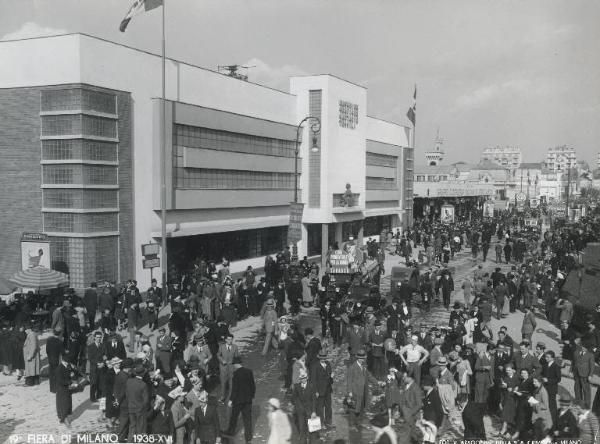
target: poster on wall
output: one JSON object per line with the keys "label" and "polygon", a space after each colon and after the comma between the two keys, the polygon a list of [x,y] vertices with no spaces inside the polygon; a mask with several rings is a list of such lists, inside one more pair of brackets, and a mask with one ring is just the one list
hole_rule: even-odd
{"label": "poster on wall", "polygon": [[489,201],[484,202],[483,207],[483,216],[486,217],[493,218],[494,216],[494,210],[495,206],[494,201],[489,200]]}
{"label": "poster on wall", "polygon": [[453,223],[455,218],[455,209],[453,205],[443,205],[441,208],[440,221],[443,223]]}
{"label": "poster on wall", "polygon": [[42,266],[49,269],[51,268],[50,261],[50,242],[47,236],[41,233],[23,233],[21,240],[22,269],[24,270],[38,266]]}

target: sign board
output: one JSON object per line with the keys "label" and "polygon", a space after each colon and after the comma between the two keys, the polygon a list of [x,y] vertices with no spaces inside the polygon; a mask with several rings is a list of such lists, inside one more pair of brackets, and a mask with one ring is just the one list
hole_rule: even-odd
{"label": "sign board", "polygon": [[143,259],[143,268],[145,269],[149,269],[156,268],[160,267],[160,258],[154,258],[150,259]]}
{"label": "sign board", "polygon": [[329,272],[339,274],[350,273],[350,267],[351,256],[346,252],[342,250],[337,250],[329,255],[330,268]]}
{"label": "sign board", "polygon": [[455,219],[455,209],[453,205],[442,205],[441,210],[440,217],[440,221],[443,223],[453,223]]}
{"label": "sign board", "polygon": [[288,230],[287,241],[288,245],[296,243],[302,239],[302,223],[303,209],[304,203],[290,203],[290,212]]}
{"label": "sign board", "polygon": [[158,256],[160,247],[160,244],[156,243],[152,243],[150,244],[143,244],[142,247],[142,255],[145,256]]}
{"label": "sign board", "polygon": [[25,270],[32,267],[41,266],[49,269],[51,268],[50,257],[50,242],[46,234],[40,233],[23,233],[21,240],[21,249],[22,269]]}

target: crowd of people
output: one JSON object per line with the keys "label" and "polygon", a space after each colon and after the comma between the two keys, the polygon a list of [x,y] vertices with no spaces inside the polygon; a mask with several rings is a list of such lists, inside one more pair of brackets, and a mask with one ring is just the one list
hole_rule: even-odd
{"label": "crowd of people", "polygon": [[[263,325],[262,356],[278,356],[282,383],[280,398],[293,404],[293,415],[286,413],[283,402],[275,397],[266,402],[270,427],[269,444],[291,442],[293,429],[299,442],[313,443],[335,427],[332,396],[337,385],[343,386],[344,405],[351,430],[360,431],[367,412],[378,443],[397,443],[399,430],[408,433],[413,442],[433,442],[452,427],[452,417],[462,416],[464,439],[485,439],[484,415],[494,415],[502,421],[501,437],[526,440],[575,438],[588,443],[598,431],[599,396],[592,403],[590,381],[600,354],[600,316],[588,315],[583,330],[573,325],[574,305],[562,288],[569,273],[581,266],[581,250],[599,231],[596,219],[565,225],[543,233],[522,229],[509,216],[492,221],[476,220],[445,224],[417,220],[413,228],[368,241],[364,256],[379,260],[382,272],[386,253],[404,257],[408,272],[389,295],[374,293],[379,303],[362,304],[338,292],[330,274],[305,258],[293,269],[289,249],[265,260],[264,275],[259,276],[251,267],[234,279],[225,258],[219,266],[201,259],[171,279],[167,293],[154,281],[144,294],[133,280],[120,287],[107,282],[93,285],[80,297],[69,291],[48,314],[46,348],[50,392],[55,394],[58,420],[69,426],[73,393],[88,390],[90,402],[98,403],[102,421],[125,443],[140,433],[170,435],[176,443],[214,443],[235,435],[241,413],[246,443],[253,439],[252,405],[256,387],[252,370],[245,368],[231,330],[239,321],[255,315]],[[40,325],[31,324],[31,300],[24,296],[1,308],[0,361],[5,375],[13,374],[27,385],[39,384],[41,371]],[[558,353],[531,339],[540,316],[561,328],[562,351]],[[465,248],[480,265],[461,282],[462,300],[451,301],[455,288],[452,261]],[[427,311],[438,303],[450,312],[448,325],[413,324],[413,309]],[[504,319],[517,311],[524,312],[520,339],[510,338],[506,326],[492,332],[491,318]],[[346,382],[334,381],[331,353],[347,353]],[[301,304],[318,308],[321,332],[305,324]],[[572,374],[575,385],[574,395],[558,390],[564,369]],[[489,272],[487,252],[494,245],[496,263]],[[171,311],[167,321],[159,316],[167,305]],[[375,403],[371,395],[373,390],[381,394]],[[139,331],[147,325],[150,335]]]}

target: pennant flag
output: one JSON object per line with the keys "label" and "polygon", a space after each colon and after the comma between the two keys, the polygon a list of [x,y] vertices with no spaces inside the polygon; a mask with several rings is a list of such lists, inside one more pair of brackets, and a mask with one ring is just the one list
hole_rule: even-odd
{"label": "pennant flag", "polygon": [[407,116],[408,118],[415,127],[416,123],[416,106],[417,88],[415,84],[415,86],[413,98],[413,102],[412,106],[408,109]]}
{"label": "pennant flag", "polygon": [[162,0],[134,0],[133,4],[124,18],[120,24],[119,30],[124,33],[129,23],[134,16],[142,12],[149,11],[158,7],[162,5]]}

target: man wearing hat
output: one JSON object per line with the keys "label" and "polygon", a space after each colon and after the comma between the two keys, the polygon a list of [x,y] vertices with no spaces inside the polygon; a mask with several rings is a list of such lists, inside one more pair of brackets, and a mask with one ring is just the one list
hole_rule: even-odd
{"label": "man wearing hat", "polygon": [[172,341],[171,336],[166,334],[166,330],[164,326],[159,329],[159,335],[157,339],[157,367],[167,376],[171,374]]}
{"label": "man wearing hat", "polygon": [[187,427],[186,427],[190,419],[194,417],[194,412],[189,410],[186,406],[185,399],[187,393],[181,386],[177,386],[167,394],[173,401],[170,410],[173,420],[175,432],[175,443],[177,444],[181,443],[183,444]]}
{"label": "man wearing hat", "polygon": [[578,418],[571,408],[572,404],[572,399],[568,393],[564,393],[559,400],[559,404],[560,408],[555,422],[553,428],[553,436],[555,439],[576,437],[578,432]]}
{"label": "man wearing hat", "polygon": [[318,437],[318,432],[309,434],[308,427],[308,419],[316,417],[316,395],[313,384],[308,382],[308,376],[305,372],[301,372],[299,376],[299,382],[293,386],[292,393],[292,403],[294,407],[294,412],[295,416],[301,443],[306,444],[308,441],[313,442],[316,434]]}
{"label": "man wearing hat", "polygon": [[318,356],[309,368],[309,379],[315,391],[315,410],[318,416],[322,419],[325,428],[332,426],[332,391],[333,377],[331,365],[327,360],[327,353],[323,348],[318,354]]}
{"label": "man wearing hat", "polygon": [[233,335],[229,332],[225,337],[225,342],[219,345],[217,356],[220,366],[220,385],[221,401],[224,402],[228,397],[230,393],[234,368],[234,359],[240,356],[237,345],[233,344]]}
{"label": "man wearing hat", "polygon": [[595,366],[594,355],[589,350],[589,345],[580,339],[576,339],[579,347],[575,350],[573,358],[572,370],[574,381],[574,387],[575,401],[583,401],[588,408],[591,406],[591,394],[590,377],[594,374]]}
{"label": "man wearing hat", "polygon": [[[152,278],[151,283],[151,287],[147,291],[147,302],[152,302],[158,310],[163,302],[163,293],[161,288],[157,284],[157,280],[154,278]],[[164,301],[164,302],[166,306],[166,301]]]}
{"label": "man wearing hat", "polygon": [[369,381],[375,380],[366,369],[366,354],[362,349],[356,353],[356,359],[349,367],[347,371],[347,390],[348,396],[354,400],[354,404],[350,411],[350,424],[355,428],[359,427],[362,416],[370,398],[369,385]]}
{"label": "man wearing hat", "polygon": [[[267,299],[265,306],[265,310],[262,316],[263,326],[266,335],[265,337],[265,341],[262,352],[262,355],[265,356],[268,352],[271,346],[276,349],[277,340],[274,336],[277,323],[278,319],[277,314],[275,310],[275,303],[273,299]],[[274,340],[275,344],[271,344]]]}
{"label": "man wearing hat", "polygon": [[150,394],[148,386],[142,379],[146,373],[146,369],[141,365],[134,367],[134,377],[127,380],[125,389],[128,406],[129,420],[129,434],[128,441],[131,442],[134,435],[147,433],[147,417],[150,407]]}
{"label": "man wearing hat", "polygon": [[102,342],[102,334],[99,330],[94,333],[93,343],[88,346],[87,353],[90,371],[90,402],[96,402],[99,397],[103,396],[100,389],[104,374],[105,366],[104,360],[105,350],[104,344]]}
{"label": "man wearing hat", "polygon": [[244,429],[244,435],[246,443],[250,443],[253,437],[252,420],[252,403],[255,396],[255,383],[253,373],[250,369],[243,367],[241,356],[236,356],[233,360],[233,364],[234,370],[232,380],[231,397],[228,404],[231,409],[231,415],[228,430],[222,434],[228,436],[234,436],[239,415],[242,414]]}
{"label": "man wearing hat", "polygon": [[385,364],[384,345],[385,336],[383,331],[381,322],[377,319],[374,324],[374,329],[371,333],[368,342],[370,346],[371,368],[374,376],[379,380],[385,378],[387,371]]}
{"label": "man wearing hat", "polygon": [[347,334],[348,338],[348,346],[351,359],[354,359],[357,353],[364,348],[366,338],[364,331],[360,325],[355,319],[352,323],[352,327],[349,329]]}
{"label": "man wearing hat", "polygon": [[433,377],[426,375],[422,379],[422,384],[425,394],[423,400],[423,416],[425,420],[430,421],[435,424],[438,429],[441,427],[444,417],[444,412],[440,396]]}
{"label": "man wearing hat", "polygon": [[555,353],[551,350],[545,350],[545,365],[543,366],[541,375],[543,384],[548,394],[549,402],[549,408],[554,425],[557,421],[557,405],[556,400],[558,392],[558,386],[561,380],[562,375],[560,366],[555,361]]}

